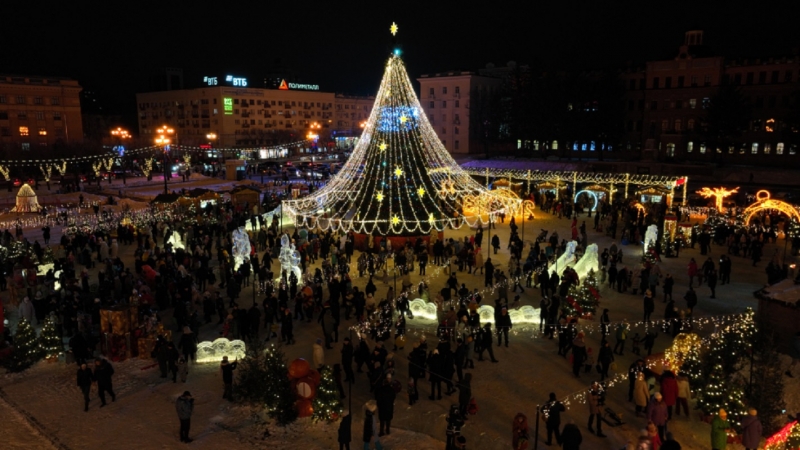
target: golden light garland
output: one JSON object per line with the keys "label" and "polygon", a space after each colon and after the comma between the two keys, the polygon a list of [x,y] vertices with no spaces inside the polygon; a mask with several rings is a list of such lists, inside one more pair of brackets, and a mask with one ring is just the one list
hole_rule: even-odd
{"label": "golden light garland", "polygon": [[50,182],[53,167],[50,165],[45,166],[39,165],[40,171],[41,171],[46,182]]}
{"label": "golden light garland", "polygon": [[9,167],[0,165],[0,174],[1,172],[6,181],[10,181],[9,171],[10,171]]}
{"label": "golden light garland", "polygon": [[723,213],[725,212],[725,208],[723,202],[724,198],[731,196],[733,194],[738,192],[739,187],[729,190],[723,187],[718,187],[712,188],[704,187],[700,190],[695,192],[705,198],[715,197],[715,206],[718,212]]}

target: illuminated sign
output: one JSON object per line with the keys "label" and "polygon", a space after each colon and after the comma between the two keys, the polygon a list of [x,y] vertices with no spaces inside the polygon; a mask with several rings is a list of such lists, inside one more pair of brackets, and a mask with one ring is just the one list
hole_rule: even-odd
{"label": "illuminated sign", "polygon": [[319,85],[313,84],[303,84],[287,82],[283,79],[278,89],[281,90],[287,90],[291,89],[302,90],[310,90],[319,91]]}
{"label": "illuminated sign", "polygon": [[218,85],[218,78],[216,77],[209,77],[205,76],[207,77],[203,77],[203,82],[207,84],[209,86],[214,86]]}
{"label": "illuminated sign", "polygon": [[224,115],[232,115],[233,113],[233,99],[231,98],[223,98],[223,105]]}
{"label": "illuminated sign", "polygon": [[240,77],[235,77],[231,75],[227,75],[225,81],[235,86],[240,87],[244,87],[248,86],[248,83],[246,78]]}

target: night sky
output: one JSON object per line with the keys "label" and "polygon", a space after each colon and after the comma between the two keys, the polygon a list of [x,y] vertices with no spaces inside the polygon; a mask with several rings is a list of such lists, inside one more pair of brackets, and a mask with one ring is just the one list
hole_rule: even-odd
{"label": "night sky", "polygon": [[478,69],[491,62],[500,67],[510,60],[555,69],[611,68],[674,57],[687,29],[704,29],[706,43],[718,54],[733,56],[775,56],[795,54],[800,43],[791,1],[787,0],[736,7],[739,3],[696,1],[652,2],[641,1],[519,2],[496,1],[481,3],[439,1],[417,2],[326,2],[318,7],[312,2],[221,1],[213,2],[92,2],[93,7],[78,7],[87,2],[7,2],[0,9],[0,73],[64,76],[78,79],[84,88],[95,90],[110,112],[134,114],[136,92],[148,90],[149,78],[161,67],[182,67],[187,84],[198,84],[203,75],[230,73],[249,76],[252,87],[260,87],[258,79],[278,60],[307,83],[319,84],[322,90],[367,95],[376,92],[386,57],[394,46],[389,27],[394,20],[400,28],[397,38],[412,78],[437,71]]}

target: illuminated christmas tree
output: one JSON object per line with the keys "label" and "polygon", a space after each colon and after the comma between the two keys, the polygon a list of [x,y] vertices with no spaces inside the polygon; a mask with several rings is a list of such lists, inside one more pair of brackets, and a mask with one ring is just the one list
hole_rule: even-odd
{"label": "illuminated christmas tree", "polygon": [[787,407],[784,398],[784,380],[781,357],[778,352],[774,333],[765,326],[760,326],[758,336],[753,350],[752,383],[749,388],[748,397],[748,405],[756,409],[766,435],[776,432],[783,426],[784,415],[783,411]]}
{"label": "illuminated christmas tree", "polygon": [[318,421],[324,420],[329,421],[335,420],[341,415],[343,408],[338,387],[334,379],[332,370],[327,365],[320,371],[321,379],[320,384],[316,392],[316,396],[313,402],[313,420]]}
{"label": "illuminated christmas tree", "polygon": [[34,328],[26,319],[23,318],[19,321],[14,339],[14,344],[8,368],[13,372],[16,372],[24,370],[40,359],[42,355]]}
{"label": "illuminated christmas tree", "polygon": [[421,106],[398,51],[389,57],[378,93],[361,137],[348,160],[341,169],[324,187],[301,199],[283,202],[286,213],[294,217],[295,223],[367,234],[394,235],[427,235],[433,230],[442,230],[448,226],[459,227],[466,223],[487,222],[489,215],[520,210],[522,200],[488,190],[475,180],[456,163],[438,137]]}
{"label": "illuminated christmas tree", "polygon": [[50,316],[48,316],[44,326],[39,337],[39,351],[45,358],[58,357],[64,350],[62,337],[59,336],[54,319]]}
{"label": "illuminated christmas tree", "polygon": [[288,368],[283,351],[278,347],[273,345],[267,348],[264,358],[264,364],[266,371],[266,378],[261,382],[267,385],[264,399],[265,403],[269,409],[269,415],[279,424],[285,426],[295,421],[299,415],[295,405],[295,394],[289,376]]}
{"label": "illuminated christmas tree", "polygon": [[245,357],[239,361],[237,368],[237,381],[236,386],[237,398],[244,402],[256,404],[266,404],[270,406],[268,399],[271,399],[270,390],[273,384],[264,382],[270,375],[266,363],[266,348],[260,340],[255,340],[246,347]]}
{"label": "illuminated christmas tree", "polygon": [[600,298],[596,276],[594,270],[590,271],[582,282],[571,286],[566,301],[562,306],[568,316],[578,317],[582,317],[595,313],[599,304],[599,298]]}

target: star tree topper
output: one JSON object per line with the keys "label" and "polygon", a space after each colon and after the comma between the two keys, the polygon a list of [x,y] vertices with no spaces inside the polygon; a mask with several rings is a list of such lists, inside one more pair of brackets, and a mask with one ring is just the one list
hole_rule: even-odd
{"label": "star tree topper", "polygon": [[390,28],[390,31],[393,36],[395,36],[399,28],[395,22],[393,22]]}
{"label": "star tree topper", "polygon": [[399,167],[397,167],[394,172],[397,177],[401,177],[403,174],[403,170]]}
{"label": "star tree topper", "polygon": [[386,143],[381,143],[378,147],[381,151],[385,151],[387,148],[388,147]]}

